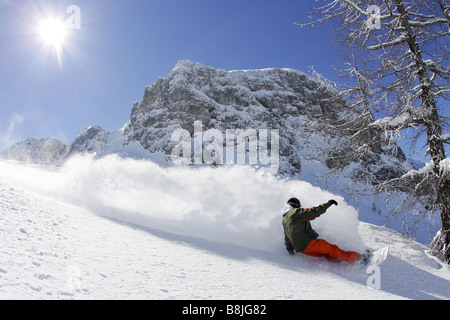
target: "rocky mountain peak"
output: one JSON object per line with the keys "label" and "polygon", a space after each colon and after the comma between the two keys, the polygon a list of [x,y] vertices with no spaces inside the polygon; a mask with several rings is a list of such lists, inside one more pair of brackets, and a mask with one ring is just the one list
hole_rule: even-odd
{"label": "rocky mountain peak", "polygon": [[33,163],[44,165],[49,165],[60,164],[63,160],[67,151],[67,145],[55,138],[37,138],[31,137],[24,141],[17,143],[0,153],[0,158]]}
{"label": "rocky mountain peak", "polygon": [[[315,149],[329,145],[327,137],[313,130],[315,117],[327,115],[327,119],[333,119],[333,115],[338,113],[346,101],[330,102],[334,92],[313,78],[300,71],[284,68],[271,68],[256,70],[241,70],[225,71],[187,60],[183,60],[178,62],[168,75],[145,88],[143,99],[133,104],[130,118],[122,129],[110,133],[96,125],[85,128],[67,149],[65,156],[82,152],[95,153],[99,156],[110,153],[126,153],[131,150],[138,155],[160,153],[165,154],[168,161],[173,161],[174,150],[184,157],[185,163],[207,163],[204,159],[205,153],[198,153],[206,150],[217,160],[215,164],[236,162],[236,158],[225,157],[230,153],[228,133],[234,133],[232,151],[236,151],[244,145],[244,154],[240,159],[245,159],[246,163],[262,166],[267,165],[267,161],[262,161],[261,150],[264,141],[267,147],[267,156],[277,156],[278,166],[277,174],[291,176],[300,174],[305,164],[320,163],[324,168],[334,166],[328,159],[320,158]],[[407,164],[401,151],[396,154],[386,151],[394,148],[386,144],[373,154],[373,159],[365,159],[366,163],[370,163],[372,176],[378,180],[401,174],[406,171]],[[252,146],[256,146],[256,150],[250,150]],[[360,159],[355,159],[356,167]],[[256,138],[257,144],[252,144]],[[357,168],[353,168],[356,175]]]}
{"label": "rocky mountain peak", "polygon": [[[181,60],[165,78],[161,78],[155,83],[146,88],[143,99],[133,105],[130,119],[125,128],[126,142],[137,141],[150,152],[163,152],[169,156],[179,141],[171,139],[173,132],[181,127],[193,137],[195,133],[194,122],[201,123],[203,132],[213,129],[223,133],[224,142],[227,130],[279,130],[279,174],[292,176],[301,173],[303,161],[321,161],[326,167],[331,165],[324,159],[319,159],[314,150],[327,145],[327,138],[317,133],[311,135],[315,117],[326,114],[328,118],[333,118],[333,113],[339,112],[345,101],[331,103],[331,97],[334,92],[303,72],[285,68],[270,68],[258,70],[241,70],[227,71],[206,66],[186,60]],[[403,173],[402,162],[406,159],[394,159],[396,164],[394,170],[391,162],[382,163],[385,158],[378,157],[376,165],[379,179],[380,172]],[[203,141],[203,148],[209,141]],[[190,154],[194,159],[194,149]]]}

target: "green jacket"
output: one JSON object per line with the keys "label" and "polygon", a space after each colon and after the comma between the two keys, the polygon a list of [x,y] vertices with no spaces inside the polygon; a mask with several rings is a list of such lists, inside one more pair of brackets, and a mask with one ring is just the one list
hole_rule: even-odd
{"label": "green jacket", "polygon": [[283,216],[282,222],[284,230],[286,246],[289,251],[289,246],[299,252],[305,250],[311,240],[317,239],[319,235],[313,230],[309,221],[314,219],[326,212],[326,210],[332,205],[329,203],[325,203],[311,209],[296,208],[289,211]]}

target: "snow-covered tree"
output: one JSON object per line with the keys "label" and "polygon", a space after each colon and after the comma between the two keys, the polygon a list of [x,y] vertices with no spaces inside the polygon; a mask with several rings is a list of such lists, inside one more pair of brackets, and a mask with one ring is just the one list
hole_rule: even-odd
{"label": "snow-covered tree", "polygon": [[[317,119],[318,130],[328,130],[335,137],[347,137],[341,140],[337,139],[336,147],[329,154],[332,158],[336,169],[343,168],[347,158],[362,157],[380,148],[380,142],[389,139],[394,141],[406,131],[413,133],[412,148],[417,148],[417,141],[425,141],[430,162],[426,167],[376,183],[377,190],[400,190],[409,192],[409,200],[414,199],[416,209],[422,200],[421,211],[440,211],[442,227],[432,244],[432,251],[450,264],[450,159],[446,158],[446,146],[450,141],[448,130],[448,119],[444,115],[445,108],[449,106],[450,74],[449,56],[450,52],[450,8],[448,0],[380,0],[376,1],[360,0],[322,0],[323,5],[314,10],[312,21],[300,26],[329,22],[337,32],[335,39],[348,61],[346,67],[340,71],[345,78],[340,85],[334,84],[338,92],[336,99],[344,99],[348,102],[338,119]],[[334,126],[326,125],[333,120]]]}

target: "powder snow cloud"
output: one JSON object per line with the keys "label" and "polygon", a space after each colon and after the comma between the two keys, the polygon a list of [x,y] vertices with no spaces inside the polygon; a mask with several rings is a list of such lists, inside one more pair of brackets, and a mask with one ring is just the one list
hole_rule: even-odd
{"label": "powder snow cloud", "polygon": [[357,229],[359,223],[357,209],[346,204],[343,198],[330,193],[303,181],[282,179],[266,174],[262,171],[245,165],[232,165],[215,168],[204,166],[187,167],[183,166],[163,167],[150,160],[137,160],[110,155],[103,158],[94,160],[92,156],[76,156],[69,159],[62,168],[17,165],[11,162],[0,162],[1,177],[15,183],[64,201],[82,206],[99,215],[171,233],[192,236],[270,252],[284,252],[280,210],[291,196],[299,197],[305,207],[316,206],[333,198],[339,202],[339,206],[333,206],[323,215],[311,222],[321,238],[337,244],[345,250],[363,251],[364,246]]}

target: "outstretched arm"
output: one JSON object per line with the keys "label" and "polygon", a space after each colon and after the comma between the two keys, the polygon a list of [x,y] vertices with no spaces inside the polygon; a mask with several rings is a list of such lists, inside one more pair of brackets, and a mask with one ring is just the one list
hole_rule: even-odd
{"label": "outstretched arm", "polygon": [[325,213],[328,208],[333,204],[337,206],[338,205],[336,201],[334,200],[329,200],[328,202],[312,208],[303,210],[303,212],[301,212],[301,214],[303,218],[308,220],[312,220],[318,217],[324,213]]}

